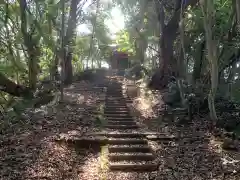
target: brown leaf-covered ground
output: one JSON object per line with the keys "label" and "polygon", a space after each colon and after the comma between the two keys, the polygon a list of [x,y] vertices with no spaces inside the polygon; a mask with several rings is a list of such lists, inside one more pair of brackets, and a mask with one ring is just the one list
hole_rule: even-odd
{"label": "brown leaf-covered ground", "polygon": [[150,99],[142,96],[135,99],[133,103],[129,105],[133,115],[143,131],[163,132],[177,136],[182,138],[165,143],[162,141],[149,141],[149,144],[155,152],[159,166],[159,171],[150,173],[113,173],[108,172],[103,175],[101,167],[103,163],[102,153],[93,149],[82,149],[70,144],[56,142],[56,139],[63,136],[82,136],[86,133],[101,130],[94,125],[94,112],[97,106],[96,101],[100,98],[104,98],[105,93],[93,88],[93,84],[89,84],[84,82],[74,84],[65,90],[65,102],[54,106],[44,107],[37,109],[27,109],[21,119],[14,121],[10,120],[1,124],[0,149],[0,180],[60,180],[97,180],[101,179],[118,180],[185,180],[240,180],[240,175],[239,152],[228,152],[221,149],[221,145],[222,141],[215,138],[208,132],[209,122],[206,118],[195,117],[192,124],[183,126],[176,126],[176,123],[170,123],[170,121],[162,118],[158,113],[159,108],[162,103],[159,99],[160,94],[153,99]]}
{"label": "brown leaf-covered ground", "polygon": [[27,109],[23,116],[14,123],[10,120],[8,122],[2,123],[0,141],[0,180],[18,180],[37,179],[46,180],[73,179],[90,180],[98,179],[98,163],[99,153],[90,149],[77,149],[73,147],[70,147],[65,144],[60,144],[55,141],[56,138],[63,135],[76,135],[80,136],[90,131],[98,131],[94,125],[94,119],[92,113],[96,107],[96,101],[105,94],[92,88],[92,84],[83,82],[74,84],[70,87],[65,89],[65,102],[54,106],[46,106],[39,109]]}
{"label": "brown leaf-covered ground", "polygon": [[[224,151],[221,147],[222,139],[216,139],[209,131],[209,121],[207,116],[203,118],[195,116],[191,124],[183,125],[179,126],[175,123],[166,118],[164,119],[159,113],[162,103],[160,99],[150,100],[144,96],[135,98],[134,103],[130,105],[132,113],[136,120],[147,131],[151,130],[152,131],[170,134],[181,138],[177,140],[169,141],[168,145],[160,141],[148,142],[154,150],[158,159],[159,165],[159,170],[154,176],[155,179],[160,180],[169,180],[173,179],[180,180],[234,180],[240,180],[240,153],[236,152]],[[160,97],[161,93],[157,96]]]}

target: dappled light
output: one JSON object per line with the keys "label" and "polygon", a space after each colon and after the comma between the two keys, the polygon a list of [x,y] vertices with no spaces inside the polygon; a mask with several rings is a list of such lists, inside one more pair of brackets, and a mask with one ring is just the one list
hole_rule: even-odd
{"label": "dappled light", "polygon": [[0,165],[0,180],[155,180],[240,180],[240,45],[240,0],[159,0],[155,1],[143,0],[30,0],[6,0],[0,2]]}
{"label": "dappled light", "polygon": [[[80,101],[76,101],[76,97],[80,97],[84,99],[90,98],[89,102],[93,103],[95,105],[98,98],[98,95],[91,95],[92,91],[85,92],[84,90],[80,91],[75,89],[75,92],[71,91],[71,98],[68,97],[67,102],[69,103],[61,104],[56,104],[50,107],[46,106],[29,111],[25,111],[21,121],[16,122],[15,125],[6,124],[2,131],[5,135],[2,138],[1,142],[6,144],[5,146],[1,146],[1,153],[8,155],[3,160],[7,166],[11,167],[14,173],[9,174],[8,169],[4,169],[1,172],[7,179],[13,177],[19,176],[20,173],[23,179],[38,179],[43,178],[58,179],[61,177],[66,179],[80,176],[80,172],[83,172],[80,162],[84,163],[88,158],[97,159],[94,155],[85,150],[81,150],[80,153],[72,147],[63,144],[59,144],[54,141],[60,138],[74,140],[93,129],[94,120],[86,102]],[[15,163],[7,164],[12,161],[7,160],[7,157],[12,157]],[[65,97],[68,95],[65,92]],[[100,91],[98,94],[101,95]]]}
{"label": "dappled light", "polygon": [[143,112],[142,114],[145,118],[152,117],[156,117],[156,113],[155,115],[154,112],[152,109],[152,103],[151,103],[148,101],[141,98],[139,98],[135,100],[135,104],[134,104],[139,111]]}
{"label": "dappled light", "polygon": [[99,155],[90,156],[81,167],[82,174],[81,172],[78,176],[78,178],[80,180],[98,180],[99,178],[99,173],[100,155],[98,154]]}
{"label": "dappled light", "polygon": [[[182,179],[186,178],[195,179],[217,179],[223,177],[227,177],[230,179],[236,175],[236,177],[240,167],[239,164],[240,157],[238,153],[228,152],[222,149],[222,142],[211,136],[211,133],[207,130],[208,123],[206,120],[203,124],[200,119],[193,120],[193,124],[189,127],[184,128],[184,126],[175,127],[175,124],[171,124],[162,118],[155,118],[158,116],[146,116],[145,110],[149,108],[152,112],[158,114],[159,109],[154,109],[155,102],[149,101],[151,97],[143,96],[138,97],[138,105],[134,104],[132,105],[135,110],[133,112],[138,122],[143,122],[145,126],[145,131],[150,131],[148,130],[157,131],[163,133],[171,133],[175,134],[176,140],[164,141],[160,140],[154,141],[147,141],[152,150],[157,153],[157,157],[160,164],[159,168],[158,177],[162,177],[164,179],[169,179],[173,178]],[[152,138],[156,138],[153,134]]]}

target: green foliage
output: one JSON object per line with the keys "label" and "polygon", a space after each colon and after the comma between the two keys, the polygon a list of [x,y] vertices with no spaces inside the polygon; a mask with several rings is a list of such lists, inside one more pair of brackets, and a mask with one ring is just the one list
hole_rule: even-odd
{"label": "green foliage", "polygon": [[[32,73],[33,68],[33,64],[37,64],[34,66],[37,76],[37,80],[49,79],[49,77],[54,72],[53,68],[58,68],[55,66],[59,66],[61,58],[61,41],[63,37],[61,33],[62,3],[58,0],[51,0],[41,1],[37,0],[29,1],[22,0],[20,1],[3,1],[0,6],[0,72],[12,81],[21,85],[28,85],[30,80],[30,73]],[[108,18],[111,7],[107,3],[101,4],[99,13],[97,16],[96,27],[94,41],[93,52],[90,53],[93,57],[99,61],[106,61],[110,56],[110,49],[108,46],[111,42],[109,35],[109,31],[104,22]],[[72,43],[66,42],[65,46],[69,46],[72,50],[72,56],[73,72],[76,73],[81,72],[84,68],[84,61],[89,58],[90,45],[90,41],[92,34],[81,34],[77,33],[76,39],[74,38]],[[83,11],[86,1],[79,1],[77,12],[77,25],[84,23],[91,29],[95,15],[91,13],[96,6],[95,2]],[[66,5],[65,11],[66,17],[64,22],[66,30],[68,27],[68,23],[71,1],[65,1]],[[24,10],[25,20],[23,23],[22,10],[20,4],[20,2],[26,3],[26,9]],[[34,61],[30,63],[30,58],[32,55],[35,57]],[[7,102],[11,96],[7,95]],[[0,101],[3,100],[0,96]]]}
{"label": "green foliage", "polygon": [[118,50],[122,52],[131,53],[133,54],[134,52],[133,44],[131,43],[130,36],[129,32],[125,30],[123,30],[118,33],[117,34],[115,42],[117,44],[118,48]]}
{"label": "green foliage", "polygon": [[[81,9],[86,1],[80,1],[77,12],[78,25],[83,23],[87,26],[91,33],[77,33],[76,37],[73,42],[64,45],[72,47],[72,57],[73,71],[77,74],[83,70],[87,59],[93,59],[95,66],[101,62],[108,62],[112,53],[112,48],[108,45],[113,44],[117,44],[118,50],[129,54],[133,64],[137,63],[155,69],[160,62],[159,58],[161,30],[157,11],[159,6],[156,1],[136,0],[114,0],[112,4],[109,2],[101,2],[98,8],[96,1],[84,10]],[[33,0],[27,1],[26,16],[26,32],[31,35],[31,42],[35,43],[34,47],[39,48],[39,54],[36,55],[36,59],[38,80],[50,76],[52,68],[59,65],[62,35],[61,34],[61,18],[62,12],[60,0]],[[23,32],[21,28],[22,23],[21,18],[21,9],[18,1],[3,1],[0,6],[0,72],[10,79],[14,82],[25,85],[29,84],[29,75],[31,68],[29,64],[31,53],[26,45]],[[214,0],[214,13],[215,23],[212,27],[214,38],[217,42],[219,69],[232,67],[234,65],[228,65],[231,61],[230,57],[236,56],[240,46],[239,33],[236,24],[237,9],[233,3],[235,1],[219,0]],[[188,72],[192,72],[193,67],[196,61],[202,53],[199,47],[205,37],[202,11],[198,4],[192,7],[188,7],[184,12],[184,33],[185,61],[188,68]],[[110,17],[110,13],[113,6],[118,7],[122,10],[125,18],[125,28],[117,33],[115,39],[110,38],[110,30],[105,23]],[[169,22],[174,15],[174,8],[177,1],[162,1],[165,15],[165,25]],[[205,76],[209,71],[208,64],[205,57],[205,47],[203,51],[204,55],[202,59],[203,63],[203,67],[201,73],[201,77]],[[174,41],[173,46],[174,59],[178,59],[179,49],[179,34]],[[64,24],[67,30],[70,8],[71,1],[66,1],[66,16]],[[233,92],[234,97],[238,97],[239,91]],[[98,10],[96,15],[96,8]]]}

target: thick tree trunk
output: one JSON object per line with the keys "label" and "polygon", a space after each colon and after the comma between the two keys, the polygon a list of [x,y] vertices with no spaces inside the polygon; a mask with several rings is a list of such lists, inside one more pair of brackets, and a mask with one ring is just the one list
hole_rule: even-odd
{"label": "thick tree trunk", "polygon": [[23,96],[27,96],[31,94],[31,93],[30,89],[21,85],[19,85],[15,83],[7,78],[1,73],[0,74],[0,91],[3,91],[14,96],[20,97]]}
{"label": "thick tree trunk", "polygon": [[72,53],[68,52],[68,53],[65,60],[65,75],[64,84],[70,84],[72,83],[73,75],[72,60]]}
{"label": "thick tree trunk", "polygon": [[34,32],[28,32],[28,27],[26,15],[27,9],[27,4],[26,0],[20,0],[21,18],[21,32],[23,36],[24,42],[24,44],[27,49],[29,61],[28,63],[29,81],[29,86],[31,89],[35,89],[36,87],[38,71],[38,58],[40,51],[39,47],[38,46],[38,41],[35,37],[34,39]]}
{"label": "thick tree trunk", "polygon": [[28,64],[29,74],[28,72],[29,76],[29,87],[34,90],[35,89],[36,89],[37,80],[38,70],[38,66],[37,61],[35,57],[35,55],[32,56],[31,57],[30,55]]}
{"label": "thick tree trunk", "polygon": [[[162,3],[159,3],[157,6],[158,20],[160,24],[160,28],[161,34],[159,42],[160,52],[160,56],[159,62],[160,66],[159,71],[157,74],[161,76],[160,77],[156,78],[156,74],[155,77],[160,84],[160,88],[165,88],[168,83],[170,76],[177,76],[177,71],[178,71],[176,59],[174,58],[173,51],[173,46],[175,39],[176,41],[177,34],[179,27],[181,8],[181,2],[180,0],[176,0],[176,5],[175,10],[172,17],[168,23],[169,24],[164,23],[165,19],[164,17],[165,15]],[[183,12],[189,5],[193,6],[199,1],[197,0],[188,0],[183,6]]]}
{"label": "thick tree trunk", "polygon": [[214,23],[213,22],[214,6],[212,1],[207,0],[203,0],[201,6],[204,17],[203,19],[204,23],[205,32],[206,36],[206,43],[208,52],[208,56],[207,57],[209,61],[211,76],[211,88],[209,92],[208,99],[208,104],[210,112],[210,116],[213,122],[216,122],[217,118],[215,107],[215,102],[214,102],[217,89],[218,85],[218,73],[217,44],[213,36],[212,27]]}
{"label": "thick tree trunk", "polygon": [[60,53],[56,50],[53,62],[52,61],[52,65],[50,71],[51,80],[60,80],[60,73],[58,72],[59,60],[60,57],[59,56]]}
{"label": "thick tree trunk", "polygon": [[194,85],[198,79],[200,79],[202,67],[204,54],[205,45],[205,41],[203,41],[200,45],[197,55],[199,57],[196,57],[196,61],[195,61],[193,70],[192,79],[192,84]]}
{"label": "thick tree trunk", "polygon": [[68,22],[68,26],[65,38],[65,47],[68,46],[66,53],[64,66],[65,65],[64,71],[65,69],[65,74],[64,83],[67,84],[71,84],[72,82],[73,76],[72,59],[73,48],[75,41],[76,33],[77,15],[77,7],[80,1],[81,0],[72,0],[71,2],[69,18]]}

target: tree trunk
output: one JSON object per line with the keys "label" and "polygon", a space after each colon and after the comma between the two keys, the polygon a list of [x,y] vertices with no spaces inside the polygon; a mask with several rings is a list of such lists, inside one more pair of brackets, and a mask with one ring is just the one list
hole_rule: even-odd
{"label": "tree trunk", "polygon": [[208,99],[208,104],[210,112],[210,116],[213,122],[216,122],[217,118],[215,107],[215,103],[214,102],[217,89],[218,85],[218,73],[217,44],[215,40],[213,39],[213,35],[212,28],[213,24],[214,8],[213,1],[205,0],[203,0],[201,4],[202,11],[204,16],[203,21],[204,19],[204,25],[206,37],[206,42],[208,53],[208,57],[210,67],[211,75],[211,88],[209,92]]}
{"label": "tree trunk", "polygon": [[28,66],[29,72],[29,87],[34,90],[35,88],[36,90],[37,78],[38,73],[38,69],[37,58],[36,60],[35,55],[31,55],[29,58]]}
{"label": "tree trunk", "polygon": [[[20,0],[21,19],[21,32],[23,36],[24,41],[24,45],[26,46],[29,58],[28,66],[29,76],[29,87],[32,89],[36,89],[37,78],[38,72],[38,57],[40,52],[40,48],[38,46],[38,41],[35,37],[34,39],[34,32],[28,32],[28,28],[26,15],[27,9],[27,4],[26,0]],[[34,29],[33,27],[32,29]]]}
{"label": "tree trunk", "polygon": [[14,96],[17,96],[18,97],[31,95],[31,93],[30,89],[21,85],[15,83],[7,78],[1,73],[0,74],[0,91],[1,91],[5,92]]}
{"label": "tree trunk", "polygon": [[[158,74],[161,76],[157,78],[160,84],[160,87],[163,88],[168,84],[168,79],[169,81],[170,76],[176,76],[177,68],[176,63],[177,65],[177,63],[173,55],[173,46],[174,42],[176,39],[179,26],[181,9],[181,1],[177,0],[176,3],[175,9],[172,17],[168,23],[166,24],[164,23],[165,19],[165,14],[163,9],[163,5],[160,1],[158,5],[156,5],[157,8],[158,20],[160,24],[160,29],[161,33],[159,43],[160,51],[159,60],[160,66]],[[183,12],[189,5],[193,6],[199,1],[197,0],[188,0],[190,1],[185,1],[185,3],[182,8]]]}
{"label": "tree trunk", "polygon": [[240,1],[239,0],[235,0],[236,2],[236,8],[237,18],[238,28],[238,32],[240,29]]}
{"label": "tree trunk", "polygon": [[55,57],[58,58],[54,60],[56,60],[55,63],[60,60],[61,74],[61,83],[60,87],[61,97],[60,101],[63,102],[64,98],[64,88],[65,72],[65,0],[62,0],[61,5],[62,16],[61,17],[61,30],[60,34],[61,46],[61,50],[57,52],[57,56]]}
{"label": "tree trunk", "polygon": [[[192,77],[192,84],[195,85],[197,80],[200,79],[202,67],[204,54],[205,45],[205,41],[203,41],[200,45],[199,49],[197,53],[197,57],[194,59],[196,59],[194,65]],[[199,54],[200,52],[200,56]]]}
{"label": "tree trunk", "polygon": [[72,60],[72,52],[68,52],[65,59],[65,75],[64,84],[70,84],[72,83],[73,75]]}
{"label": "tree trunk", "polygon": [[177,40],[176,45],[176,53],[175,57],[176,55],[177,65],[177,71],[176,76],[182,79],[186,79],[186,74],[187,76],[186,71],[187,69],[185,60],[184,59],[184,52],[182,47],[181,49],[182,44],[181,46],[182,42],[181,44],[180,40]]}
{"label": "tree trunk", "polygon": [[67,47],[65,62],[64,64],[65,66],[64,71],[65,69],[65,74],[64,83],[67,84],[71,84],[72,82],[73,76],[72,59],[73,47],[75,43],[76,32],[77,16],[77,7],[80,1],[81,0],[72,0],[71,2],[69,18],[68,22],[68,26],[64,42],[65,47]]}
{"label": "tree trunk", "polygon": [[59,54],[60,54],[56,49],[53,61],[51,65],[50,73],[51,79],[52,80],[60,80],[60,77],[59,79],[60,75],[58,71],[59,61],[60,56],[59,58]]}

